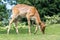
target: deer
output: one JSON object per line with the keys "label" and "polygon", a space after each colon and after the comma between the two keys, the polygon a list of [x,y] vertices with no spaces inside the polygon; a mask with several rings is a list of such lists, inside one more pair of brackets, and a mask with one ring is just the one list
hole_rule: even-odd
{"label": "deer", "polygon": [[27,19],[28,25],[28,31],[30,35],[31,33],[30,28],[31,30],[30,26],[30,22],[31,18],[33,21],[34,19],[36,23],[36,27],[34,33],[36,33],[38,29],[38,28],[42,30],[40,31],[44,34],[45,33],[45,29],[46,25],[41,21],[39,14],[37,10],[34,6],[32,6],[25,4],[19,4],[15,5],[12,9],[12,13],[11,18],[9,21],[9,25],[7,31],[7,33],[8,35],[11,27],[12,22],[14,21],[15,25],[17,35],[19,33],[18,30],[17,23],[18,22],[13,20],[15,20],[19,15],[21,19],[22,18],[25,17]]}

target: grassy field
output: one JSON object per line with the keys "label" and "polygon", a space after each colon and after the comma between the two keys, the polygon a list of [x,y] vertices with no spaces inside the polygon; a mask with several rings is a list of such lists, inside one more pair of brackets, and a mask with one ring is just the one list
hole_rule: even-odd
{"label": "grassy field", "polygon": [[45,31],[46,33],[44,35],[40,32],[42,31],[38,31],[36,34],[32,34],[35,33],[33,32],[34,30],[34,26],[32,30],[31,28],[32,31],[32,33],[30,36],[28,33],[28,28],[26,26],[25,28],[23,27],[24,28],[20,27],[19,30],[19,34],[16,34],[15,29],[11,28],[10,34],[8,35],[7,36],[5,27],[0,27],[0,40],[60,40],[60,24],[52,24],[54,25],[49,25],[47,26]]}

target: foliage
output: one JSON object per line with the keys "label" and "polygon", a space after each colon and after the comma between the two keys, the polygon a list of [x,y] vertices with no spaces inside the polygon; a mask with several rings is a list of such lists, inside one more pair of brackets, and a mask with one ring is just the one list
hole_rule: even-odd
{"label": "foliage", "polygon": [[[1,8],[0,13],[0,21],[2,21],[2,25],[3,24],[7,23],[8,17],[8,15],[6,11],[5,5],[0,5],[0,10]],[[1,25],[1,24],[0,23],[0,25]]]}
{"label": "foliage", "polygon": [[[39,12],[41,17],[43,18],[45,14],[46,15],[52,16],[57,14],[60,13],[60,4],[59,6],[60,2],[59,0],[24,0],[26,1],[22,0],[17,0],[17,2],[22,3],[28,4],[36,7]],[[22,1],[24,2],[21,2]]]}
{"label": "foliage", "polygon": [[[16,0],[17,2],[17,4],[26,4],[36,7],[36,8],[38,11],[42,20],[47,22],[48,24],[47,20],[49,20],[45,18],[45,16],[54,17],[54,15],[56,15],[57,17],[57,14],[60,14],[60,0]],[[0,21],[7,20],[5,21],[3,22],[5,23],[7,21],[8,17],[8,13],[7,12],[4,4],[0,5]],[[60,17],[58,17],[57,21],[59,18]],[[54,18],[54,19],[55,19],[56,18]],[[51,18],[51,20],[52,20],[52,19]]]}
{"label": "foliage", "polygon": [[46,24],[51,24],[60,23],[60,19],[59,15],[52,15],[54,16],[49,17],[51,16],[45,16],[46,22]]}
{"label": "foliage", "polygon": [[[28,28],[25,28],[26,26],[23,28],[19,28],[19,34],[16,34],[16,33],[15,29],[11,29],[9,36],[8,34],[7,36],[5,27],[0,27],[0,40],[60,40],[60,24],[56,24],[52,25],[48,25],[46,28],[44,36],[39,29],[38,31],[35,35],[33,30],[31,35],[28,34]],[[19,25],[18,24],[18,26],[19,26]],[[32,29],[33,29],[33,28],[32,27]]]}

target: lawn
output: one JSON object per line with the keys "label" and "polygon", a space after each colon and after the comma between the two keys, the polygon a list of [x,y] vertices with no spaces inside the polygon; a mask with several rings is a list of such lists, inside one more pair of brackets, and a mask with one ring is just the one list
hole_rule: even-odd
{"label": "lawn", "polygon": [[32,31],[34,31],[34,27],[31,28],[32,32],[32,33],[30,36],[28,33],[28,28],[26,27],[19,27],[19,34],[16,34],[14,27],[13,29],[12,27],[9,35],[6,34],[6,30],[5,27],[0,27],[0,40],[60,40],[60,24],[55,24],[51,25],[48,25],[46,28],[44,36],[41,32],[42,31],[38,31],[36,34],[32,34],[35,33]]}

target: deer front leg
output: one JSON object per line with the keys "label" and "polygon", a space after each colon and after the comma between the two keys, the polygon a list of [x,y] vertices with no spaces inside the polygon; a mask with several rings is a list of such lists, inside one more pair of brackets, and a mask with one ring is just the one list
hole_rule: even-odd
{"label": "deer front leg", "polygon": [[29,34],[31,34],[30,27],[30,19],[29,15],[25,16],[27,17],[28,24]]}
{"label": "deer front leg", "polygon": [[36,22],[36,26],[34,34],[36,34],[36,33],[38,29],[39,24],[37,19],[35,20]]}

